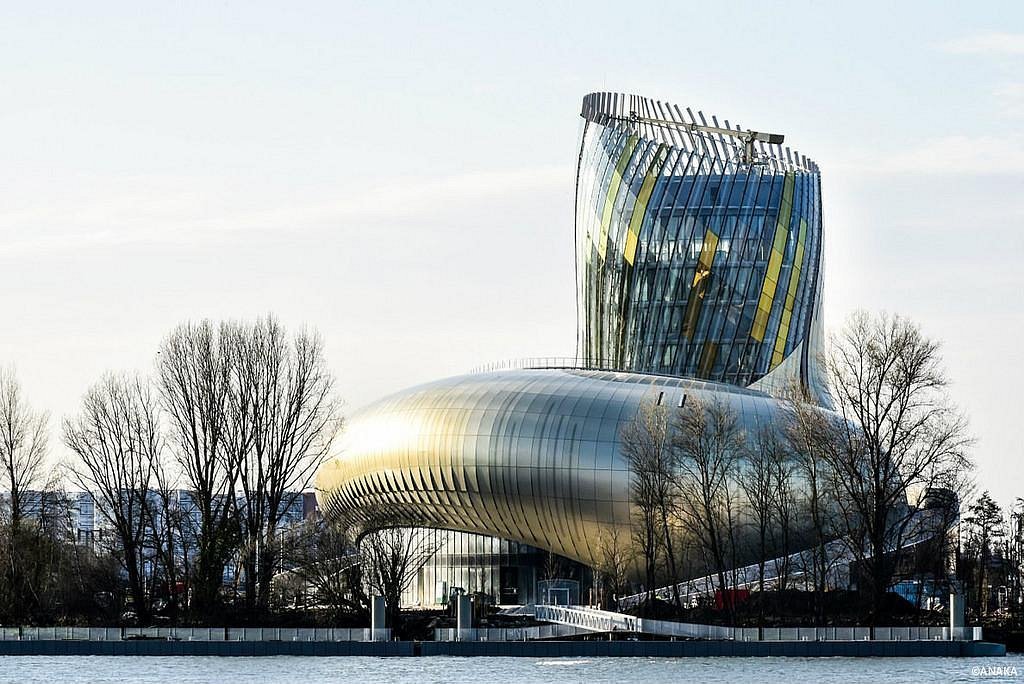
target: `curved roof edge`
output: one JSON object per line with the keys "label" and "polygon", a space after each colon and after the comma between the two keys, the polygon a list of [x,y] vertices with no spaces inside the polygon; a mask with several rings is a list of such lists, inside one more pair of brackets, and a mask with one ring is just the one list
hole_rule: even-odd
{"label": "curved roof edge", "polygon": [[[593,92],[583,97],[581,115],[585,120],[601,125],[607,125],[614,121],[633,121],[646,138],[661,141],[678,148],[701,152],[725,159],[738,158],[742,152],[741,138],[715,133],[689,130],[672,126],[669,122],[688,125],[710,126],[740,131],[746,130],[726,119],[720,122],[714,114],[706,117],[702,111],[693,112],[690,108],[660,101],[638,95],[607,92]],[[763,156],[771,159],[789,171],[819,173],[819,168],[813,160],[787,146],[762,142],[756,142],[757,148]]]}

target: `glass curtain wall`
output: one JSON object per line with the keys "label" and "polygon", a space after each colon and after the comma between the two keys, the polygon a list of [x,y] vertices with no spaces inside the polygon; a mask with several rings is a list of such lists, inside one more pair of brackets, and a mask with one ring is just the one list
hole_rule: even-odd
{"label": "glass curtain wall", "polygon": [[529,545],[489,536],[448,530],[421,528],[415,532],[422,537],[418,542],[425,547],[438,549],[417,572],[416,576],[403,597],[403,604],[425,607],[447,605],[454,590],[460,589],[469,594],[480,593],[486,595],[493,603],[502,605],[532,603],[536,602],[536,583],[541,577],[546,552]]}
{"label": "glass curtain wall", "polygon": [[[597,367],[678,375],[747,386],[767,375],[797,350],[805,354],[817,297],[821,236],[819,175],[815,163],[778,146],[760,145],[752,158],[744,160],[741,138],[688,130],[677,125],[680,121],[733,129],[730,124],[644,98],[598,93],[585,98],[577,186],[576,211],[579,356]],[[797,364],[803,381],[808,385],[808,363]]]}

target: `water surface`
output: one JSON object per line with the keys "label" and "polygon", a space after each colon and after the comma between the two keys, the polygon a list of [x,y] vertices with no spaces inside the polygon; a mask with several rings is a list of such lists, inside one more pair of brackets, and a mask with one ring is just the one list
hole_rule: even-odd
{"label": "water surface", "polygon": [[[573,682],[634,682],[649,684],[664,682],[749,682],[759,684],[816,684],[829,681],[880,684],[940,682],[1024,681],[1024,654],[1011,654],[1004,658],[692,658],[670,659],[640,658],[467,658],[443,657],[385,658],[367,657],[194,657],[14,656],[0,657],[0,681],[22,683],[87,682],[97,684],[126,684],[130,682],[188,684],[215,682],[310,684],[394,682],[413,684],[424,682],[542,682],[550,684]],[[995,673],[990,668],[1017,669],[1017,676]]]}

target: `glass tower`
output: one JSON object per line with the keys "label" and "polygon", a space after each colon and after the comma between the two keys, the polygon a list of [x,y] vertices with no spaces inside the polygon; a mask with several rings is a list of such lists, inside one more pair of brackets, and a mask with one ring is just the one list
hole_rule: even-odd
{"label": "glass tower", "polygon": [[[744,143],[749,132],[712,117],[639,96],[595,92],[585,97],[576,192],[578,356],[597,367],[680,376],[750,386],[780,369],[770,383],[798,381],[815,395],[821,395],[816,366],[820,336],[821,242],[820,176],[816,163],[778,144]],[[736,131],[711,133],[710,127]]]}

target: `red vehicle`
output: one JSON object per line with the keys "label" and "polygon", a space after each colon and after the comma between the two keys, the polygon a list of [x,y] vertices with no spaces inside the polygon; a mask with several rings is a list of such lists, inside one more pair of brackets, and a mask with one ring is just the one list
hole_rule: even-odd
{"label": "red vehicle", "polygon": [[751,592],[747,589],[727,589],[723,592],[722,590],[716,590],[715,595],[715,610],[722,610],[727,607],[734,607],[747,600]]}

